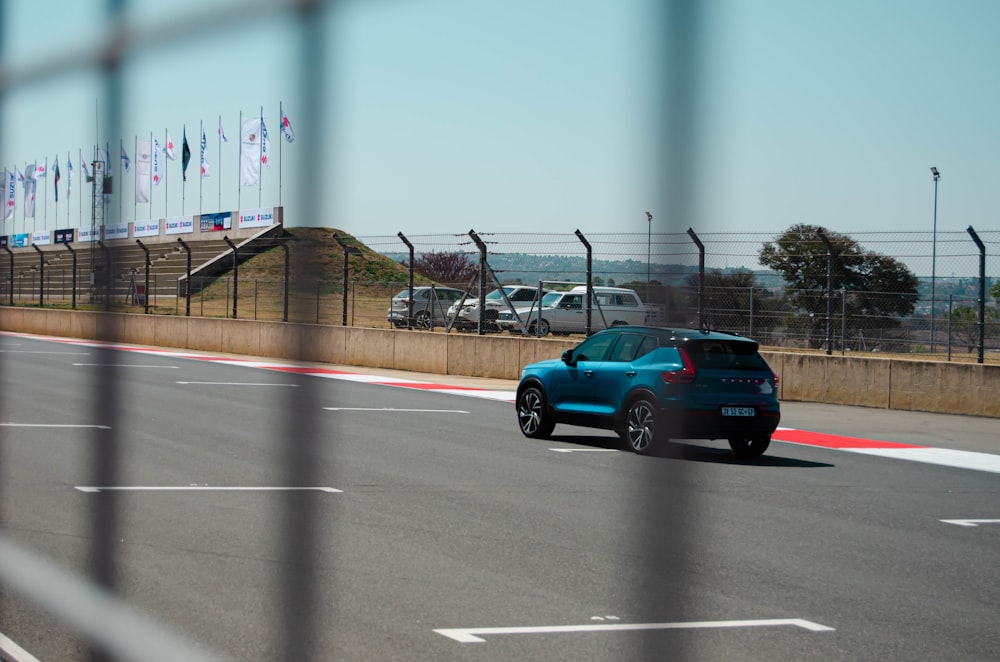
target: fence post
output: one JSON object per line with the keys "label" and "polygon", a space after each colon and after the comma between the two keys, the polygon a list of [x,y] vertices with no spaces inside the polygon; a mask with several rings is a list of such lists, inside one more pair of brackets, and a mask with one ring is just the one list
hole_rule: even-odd
{"label": "fence post", "polygon": [[232,290],[233,294],[232,315],[232,319],[237,319],[238,296],[238,248],[226,235],[222,238],[229,245],[233,252],[233,286]]}
{"label": "fence post", "polygon": [[148,248],[144,245],[140,239],[135,239],[136,242],[143,251],[145,255],[144,291],[143,295],[144,309],[144,314],[148,314],[149,310],[149,288],[150,262],[150,257]]}
{"label": "fence post", "polygon": [[5,242],[0,246],[8,253],[9,259],[9,305],[14,306],[14,254]]}
{"label": "fence post", "polygon": [[401,231],[396,234],[404,243],[408,248],[409,252],[408,271],[408,296],[407,329],[412,329],[414,297],[413,288],[414,290],[414,246]]}
{"label": "fence post", "polygon": [[32,247],[38,252],[39,256],[39,308],[44,307],[44,255],[41,249],[36,244],[32,243]]}
{"label": "fence post", "polygon": [[704,317],[704,298],[705,276],[705,247],[692,228],[688,228],[687,233],[698,248],[699,252],[698,275],[699,275],[698,284],[698,328],[705,328]]}
{"label": "fence post", "polygon": [[190,247],[185,243],[180,236],[176,239],[186,252],[187,257],[186,264],[185,293],[186,302],[185,315],[190,317],[191,299],[191,278],[192,260]]}
{"label": "fence post", "polygon": [[[594,297],[593,290],[592,257],[592,246],[578,228],[575,233],[578,238],[585,247],[587,252],[586,259],[586,294],[585,317],[585,335],[588,336],[592,334],[592,306]],[[540,286],[538,291],[539,301],[539,322],[536,326],[540,326],[540,315],[542,291]]]}
{"label": "fence post", "polygon": [[74,311],[76,308],[76,299],[77,277],[77,255],[75,250],[70,245],[68,241],[63,245],[70,251],[72,258],[71,293],[71,307]]}
{"label": "fence post", "polygon": [[979,260],[978,313],[978,348],[977,363],[983,364],[984,360],[985,324],[985,285],[986,251],[985,246],[971,225],[966,230],[976,244],[980,252]]}
{"label": "fence post", "polygon": [[342,326],[347,326],[348,292],[349,266],[349,256],[352,254],[360,254],[360,249],[350,246],[335,233],[333,237],[343,250],[343,272],[342,277],[343,281],[342,290]]}
{"label": "fence post", "polygon": [[952,358],[952,324],[953,302],[953,294],[949,294],[948,315],[948,321],[947,334],[948,338],[947,343],[947,360],[950,362]]}
{"label": "fence post", "polygon": [[847,311],[846,300],[846,287],[842,286],[841,290],[842,300],[842,314],[841,333],[842,355],[843,357],[846,353],[846,315]]}
{"label": "fence post", "polygon": [[469,234],[479,250],[480,254],[480,260],[478,281],[479,314],[477,324],[477,335],[484,335],[484,321],[486,309],[486,301],[485,303],[486,289],[487,253],[487,247],[474,230],[470,229]]}
{"label": "fence post", "polygon": [[827,248],[827,277],[826,296],[827,300],[826,321],[826,355],[832,355],[833,334],[832,325],[833,266],[836,253],[832,245],[821,228],[816,233]]}
{"label": "fence post", "polygon": [[282,322],[288,322],[289,296],[290,268],[290,251],[287,240],[283,240],[280,244],[284,252],[284,263],[283,267],[284,271],[283,275],[284,279],[283,296],[283,309]]}

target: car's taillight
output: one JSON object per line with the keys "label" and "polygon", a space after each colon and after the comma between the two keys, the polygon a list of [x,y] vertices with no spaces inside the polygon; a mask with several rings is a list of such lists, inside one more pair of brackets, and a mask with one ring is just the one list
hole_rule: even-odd
{"label": "car's taillight", "polygon": [[683,367],[679,370],[661,372],[662,379],[667,383],[690,384],[694,382],[697,375],[697,372],[689,356],[684,348],[677,348]]}
{"label": "car's taillight", "polygon": [[774,382],[775,387],[779,386],[780,380],[780,379],[778,375],[772,370],[772,374]]}

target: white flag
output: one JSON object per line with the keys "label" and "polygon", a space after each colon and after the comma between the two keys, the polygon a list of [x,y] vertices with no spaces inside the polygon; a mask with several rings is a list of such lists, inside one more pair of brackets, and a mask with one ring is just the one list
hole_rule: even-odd
{"label": "white flag", "polygon": [[243,118],[241,128],[240,173],[241,186],[255,186],[259,183],[261,156],[262,152],[261,143],[261,117]]}
{"label": "white flag", "polygon": [[204,178],[209,176],[209,165],[207,159],[207,146],[206,135],[202,126],[200,146],[200,154],[201,176]]}
{"label": "white flag", "polygon": [[4,182],[7,188],[5,213],[4,220],[11,220],[14,215],[16,204],[16,184],[15,173],[6,169],[5,172]]}
{"label": "white flag", "polygon": [[158,140],[154,138],[153,143],[153,147],[151,156],[152,178],[153,183],[157,185],[159,184],[162,178],[160,160],[160,148]]}
{"label": "white flag", "polygon": [[35,218],[35,197],[37,181],[35,176],[36,166],[34,164],[26,166],[24,174],[25,178],[23,182],[24,194],[24,198],[25,218]]}
{"label": "white flag", "polygon": [[150,178],[152,162],[152,153],[151,141],[137,141],[135,156],[135,203],[149,203],[149,196]]}
{"label": "white flag", "polygon": [[167,157],[171,160],[176,160],[176,155],[174,143],[167,132],[166,135],[166,144],[164,148]]}

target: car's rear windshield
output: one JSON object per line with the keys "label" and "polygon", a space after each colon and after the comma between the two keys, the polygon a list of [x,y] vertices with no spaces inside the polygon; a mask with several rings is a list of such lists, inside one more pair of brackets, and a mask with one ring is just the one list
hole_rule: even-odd
{"label": "car's rear windshield", "polygon": [[697,369],[769,370],[767,364],[757,351],[756,343],[741,341],[713,340],[698,340],[686,343],[684,347]]}

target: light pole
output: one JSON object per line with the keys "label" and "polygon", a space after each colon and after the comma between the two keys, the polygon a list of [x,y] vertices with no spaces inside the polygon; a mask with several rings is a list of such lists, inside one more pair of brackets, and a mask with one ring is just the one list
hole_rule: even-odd
{"label": "light pole", "polygon": [[647,244],[647,299],[649,295],[648,291],[651,281],[651,271],[650,267],[651,261],[651,230],[652,214],[647,211],[646,214],[648,223]]}
{"label": "light pole", "polygon": [[933,177],[934,189],[933,223],[932,246],[932,267],[931,290],[930,321],[930,330],[931,352],[933,354],[936,348],[935,337],[935,311],[934,311],[936,291],[936,223],[937,213],[938,183],[940,176],[938,169],[932,166],[930,169]]}

